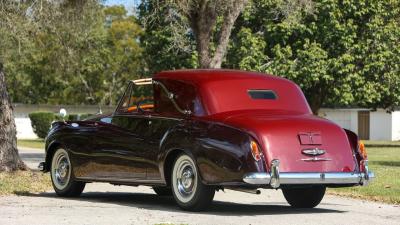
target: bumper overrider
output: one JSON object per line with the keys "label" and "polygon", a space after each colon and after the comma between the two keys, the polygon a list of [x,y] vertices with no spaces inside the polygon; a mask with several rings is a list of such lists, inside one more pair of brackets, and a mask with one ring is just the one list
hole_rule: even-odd
{"label": "bumper overrider", "polygon": [[363,165],[363,172],[358,173],[356,172],[330,172],[326,173],[306,172],[305,173],[299,172],[300,173],[292,172],[279,172],[279,160],[275,159],[271,161],[271,172],[269,173],[258,172],[254,173],[248,173],[243,176],[243,181],[249,184],[258,185],[268,185],[274,188],[278,188],[282,185],[291,185],[314,184],[337,185],[367,185],[369,181],[375,177],[373,172],[370,172],[368,168],[368,160],[364,160]]}

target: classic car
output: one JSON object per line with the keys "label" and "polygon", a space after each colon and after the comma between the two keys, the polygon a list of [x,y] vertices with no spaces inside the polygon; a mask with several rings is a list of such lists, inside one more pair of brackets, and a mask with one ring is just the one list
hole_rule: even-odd
{"label": "classic car", "polygon": [[259,194],[261,189],[281,189],[288,203],[294,207],[311,208],[317,206],[324,196],[326,187],[346,187],[366,184],[375,175],[368,170],[368,163],[366,150],[355,133],[342,128],[330,121],[313,115],[302,91],[294,82],[275,76],[257,73],[231,70],[179,70],[161,72],[150,78],[135,80],[129,83],[114,113],[107,115],[101,115],[82,121],[61,121],[53,123],[46,139],[46,159],[39,166],[44,172],[49,172],[55,192],[60,196],[75,197],[81,194],[87,182],[106,182],[117,185],[146,185],[152,187],[158,195],[172,195],[179,206],[186,210],[204,210],[212,201],[216,190],[230,189]]}

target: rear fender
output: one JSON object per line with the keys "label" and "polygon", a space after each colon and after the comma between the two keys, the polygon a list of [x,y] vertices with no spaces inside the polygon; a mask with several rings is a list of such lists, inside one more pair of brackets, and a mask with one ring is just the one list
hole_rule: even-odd
{"label": "rear fender", "polygon": [[168,158],[169,154],[176,154],[176,151],[184,152],[193,158],[198,168],[203,183],[211,185],[234,185],[243,184],[243,175],[250,172],[265,172],[265,163],[263,159],[255,161],[251,154],[250,143],[251,137],[243,131],[219,124],[206,122],[195,122],[192,125],[192,129],[175,129],[168,132],[163,139],[160,146],[159,166],[164,179],[168,182],[168,173],[172,172],[165,169],[173,167],[164,163],[172,163]]}
{"label": "rear fender", "polygon": [[359,150],[358,143],[359,143],[359,139],[357,135],[353,132],[349,130],[345,129],[343,130],[345,131],[349,142],[352,149],[355,160],[358,168],[359,168],[360,164],[360,163],[363,159],[363,158]]}

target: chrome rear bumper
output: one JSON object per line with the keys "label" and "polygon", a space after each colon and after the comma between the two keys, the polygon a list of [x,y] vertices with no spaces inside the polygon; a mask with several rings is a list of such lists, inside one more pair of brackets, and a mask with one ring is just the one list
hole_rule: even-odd
{"label": "chrome rear bumper", "polygon": [[271,165],[271,173],[249,173],[244,175],[243,181],[249,184],[260,185],[269,185],[273,188],[279,188],[280,185],[295,184],[331,184],[335,185],[339,184],[348,185],[366,185],[370,179],[374,179],[374,173],[368,171],[368,163],[366,160],[364,163],[364,171],[366,171],[362,173],[340,172],[318,173],[311,172],[301,173],[285,172],[279,173],[279,160],[272,160]]}

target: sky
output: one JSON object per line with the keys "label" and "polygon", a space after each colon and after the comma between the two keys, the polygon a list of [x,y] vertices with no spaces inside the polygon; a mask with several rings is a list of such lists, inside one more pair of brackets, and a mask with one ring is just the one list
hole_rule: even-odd
{"label": "sky", "polygon": [[105,3],[107,5],[123,5],[127,8],[131,8],[138,4],[141,1],[139,0],[106,0]]}

